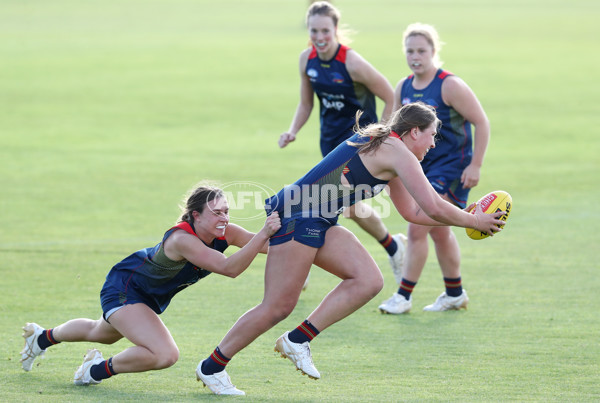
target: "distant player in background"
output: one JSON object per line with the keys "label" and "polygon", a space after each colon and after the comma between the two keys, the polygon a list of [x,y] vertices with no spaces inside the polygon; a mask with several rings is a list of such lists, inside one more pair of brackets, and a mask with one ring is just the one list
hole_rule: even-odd
{"label": "distant player in background", "polygon": [[[464,81],[446,70],[442,70],[439,55],[441,47],[437,31],[430,25],[416,23],[408,26],[403,35],[404,50],[408,65],[413,73],[399,82],[395,90],[394,111],[411,102],[421,101],[433,106],[442,123],[435,148],[424,159],[421,163],[426,176],[433,187],[444,199],[461,208],[465,207],[470,189],[479,183],[481,168],[490,137],[490,125],[487,117],[475,94]],[[425,307],[426,312],[465,308],[469,300],[466,291],[462,289],[460,266],[460,249],[456,238],[450,227],[432,227],[408,223],[408,247],[405,255],[403,273],[394,273],[399,286],[398,292],[378,307],[384,313],[399,314],[408,312],[412,306],[411,294],[418,281],[428,257],[428,233],[433,240],[446,289],[434,303]],[[472,148],[471,124],[475,127],[474,136],[475,142]]]}
{"label": "distant player in background", "polygon": [[[296,139],[296,135],[308,120],[313,107],[315,93],[318,97],[320,105],[320,146],[322,155],[325,156],[342,142],[352,136],[356,112],[362,110],[360,125],[377,122],[376,107],[376,96],[385,103],[382,115],[382,122],[389,118],[393,104],[393,88],[385,77],[355,51],[340,42],[347,40],[339,27],[340,12],[328,2],[318,0],[309,6],[306,17],[306,23],[309,33],[311,46],[300,53],[299,67],[301,80],[300,93],[300,102],[295,113],[289,130],[279,137],[279,146],[283,148]],[[364,230],[376,239],[387,251],[392,269],[396,271],[401,269],[406,238],[401,234],[392,237],[379,216],[370,206],[364,203],[358,203],[344,212],[344,216],[352,219]]]}
{"label": "distant player in background", "polygon": [[[410,103],[401,108],[384,124],[377,123],[358,129],[358,132],[327,155],[305,175],[267,200],[266,207],[268,215],[278,211],[281,218],[281,229],[271,237],[265,268],[265,290],[262,302],[241,316],[221,341],[210,356],[198,364],[195,375],[215,394],[224,394],[237,389],[227,380],[226,367],[235,354],[291,314],[297,304],[304,281],[313,263],[341,280],[298,327],[282,335],[275,343],[275,350],[293,362],[298,370],[314,379],[321,377],[313,362],[310,347],[311,341],[327,328],[350,315],[377,295],[383,286],[382,274],[375,262],[356,236],[336,223],[342,207],[347,207],[362,199],[374,197],[389,184],[395,206],[406,220],[424,225],[452,225],[475,228],[481,231],[496,233],[505,222],[497,218],[504,212],[485,214],[478,204],[473,214],[456,208],[438,195],[425,176],[419,162],[435,144],[434,140],[439,123],[433,108],[422,103]],[[258,377],[270,378],[257,368]],[[338,361],[337,367],[349,365]]]}
{"label": "distant player in background", "polygon": [[[234,278],[244,271],[259,252],[266,253],[268,248],[267,241],[281,226],[277,213],[268,217],[263,228],[255,235],[236,225],[229,223],[228,204],[223,192],[217,188],[199,185],[187,197],[177,224],[166,232],[161,242],[154,247],[140,250],[115,265],[108,274],[100,295],[103,314],[99,320],[79,318],[46,330],[34,323],[27,323],[24,328],[25,346],[21,354],[22,368],[29,372],[36,358],[44,353],[47,348],[61,342],[84,341],[111,344],[125,337],[135,345],[106,360],[98,350],[94,349],[88,351],[81,366],[75,372],[74,381],[76,385],[98,384],[102,380],[117,374],[163,369],[172,366],[178,359],[179,351],[169,331],[159,317],[169,304],[174,295],[212,272]],[[228,257],[221,253],[230,245],[240,246],[240,250]]]}

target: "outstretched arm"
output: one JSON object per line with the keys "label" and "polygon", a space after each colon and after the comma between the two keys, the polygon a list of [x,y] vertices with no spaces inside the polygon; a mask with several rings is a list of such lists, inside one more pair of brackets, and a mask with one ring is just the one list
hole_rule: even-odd
{"label": "outstretched arm", "polygon": [[296,136],[298,132],[309,119],[314,103],[314,94],[312,86],[306,73],[305,72],[308,56],[310,49],[306,49],[300,56],[300,67],[299,65],[301,82],[300,89],[300,101],[295,112],[292,122],[288,131],[281,134],[278,143],[280,148],[283,148],[296,139]]}
{"label": "outstretched arm", "polygon": [[222,253],[208,247],[196,237],[183,231],[175,231],[167,240],[165,247],[165,251],[170,259],[177,260],[177,257],[184,259],[192,263],[209,271],[231,277],[236,277],[244,271],[250,264],[259,252],[263,251],[267,247],[267,241],[281,226],[280,218],[275,211],[266,220],[265,224],[262,229],[248,240],[245,235],[238,233],[239,239],[234,240],[238,245],[247,241],[240,250],[228,257]]}
{"label": "outstretched arm", "polygon": [[[450,225],[476,229],[492,234],[501,230],[497,226],[505,223],[499,219],[502,213],[486,214],[478,207],[474,214],[467,213],[441,198],[435,191],[427,179],[417,159],[400,140],[394,139],[390,147],[383,148],[377,153],[380,160],[392,161],[397,177],[389,182],[390,188],[390,196],[396,207],[402,216],[409,221],[419,224],[433,226]],[[425,218],[425,214],[429,219]]]}

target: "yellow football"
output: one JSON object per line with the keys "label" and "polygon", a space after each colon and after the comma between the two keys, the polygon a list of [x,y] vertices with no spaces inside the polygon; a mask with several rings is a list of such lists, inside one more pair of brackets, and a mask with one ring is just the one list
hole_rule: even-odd
{"label": "yellow football", "polygon": [[[482,197],[477,203],[485,213],[490,214],[501,211],[507,212],[502,216],[498,218],[501,220],[506,221],[510,214],[512,206],[512,198],[510,194],[504,191],[499,190],[490,193]],[[482,232],[478,230],[470,228],[466,228],[466,233],[471,239],[478,240],[486,238],[490,236],[487,232]],[[471,210],[471,214],[475,214],[475,208]],[[500,228],[505,225],[501,225]]]}

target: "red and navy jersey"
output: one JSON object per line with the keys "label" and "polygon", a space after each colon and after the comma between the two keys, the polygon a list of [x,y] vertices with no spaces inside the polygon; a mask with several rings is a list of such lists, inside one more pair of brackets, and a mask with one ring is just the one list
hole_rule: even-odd
{"label": "red and navy jersey", "polygon": [[[358,201],[368,199],[373,197],[383,190],[388,182],[372,176],[360,159],[358,147],[348,144],[349,141],[358,144],[366,142],[368,138],[354,134],[348,141],[344,141],[328,154],[314,167],[305,175],[292,184],[285,187],[276,194],[265,201],[267,214],[277,210],[282,218],[317,217],[335,219],[347,207],[351,206]],[[342,183],[342,175],[348,181],[348,185]]]}
{"label": "red and navy jersey", "polygon": [[439,68],[433,80],[426,88],[418,90],[413,87],[414,75],[408,76],[403,83],[401,90],[401,101],[402,105],[414,102],[421,101],[435,108],[437,116],[442,122],[437,138],[435,148],[429,151],[422,162],[423,169],[427,173],[428,166],[450,164],[459,165],[465,167],[470,163],[472,156],[472,134],[471,123],[468,121],[453,108],[443,102],[441,90],[443,81],[453,74]]}
{"label": "red and navy jersey", "polygon": [[362,84],[353,81],[346,68],[346,56],[350,48],[340,44],[334,57],[328,61],[320,60],[314,45],[308,59],[305,72],[308,76],[313,89],[320,102],[320,117],[321,139],[327,142],[334,142],[336,146],[353,134],[356,113],[359,109],[364,112],[360,120],[360,125],[363,126],[377,121],[375,96]]}
{"label": "red and navy jersey", "polygon": [[[125,305],[129,299],[145,303],[159,315],[166,309],[174,295],[210,274],[210,271],[197,267],[185,260],[176,262],[169,259],[164,255],[163,243],[175,230],[183,230],[196,236],[192,226],[185,222],[173,227],[166,232],[161,242],[153,247],[140,250],[132,254],[115,265],[107,275],[103,291],[110,288],[118,290],[120,303]],[[208,247],[222,252],[229,246],[224,237],[215,239]],[[103,292],[100,297],[103,299]]]}

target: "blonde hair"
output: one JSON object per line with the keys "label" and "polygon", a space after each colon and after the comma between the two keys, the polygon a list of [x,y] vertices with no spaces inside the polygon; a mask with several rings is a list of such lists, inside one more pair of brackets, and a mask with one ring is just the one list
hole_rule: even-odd
{"label": "blonde hair", "polygon": [[443,61],[441,61],[439,54],[442,48],[443,42],[441,42],[438,33],[435,28],[431,25],[417,22],[409,25],[405,30],[403,34],[403,50],[406,55],[406,41],[409,37],[419,35],[423,36],[428,42],[432,46],[433,52],[433,62],[436,67],[439,68],[443,65]]}
{"label": "blonde hair", "polygon": [[420,130],[424,130],[433,123],[438,127],[442,123],[437,117],[433,107],[422,102],[418,101],[404,105],[391,116],[387,123],[374,123],[362,128],[359,125],[359,119],[363,112],[359,110],[356,115],[356,122],[354,130],[362,138],[370,138],[366,143],[359,143],[349,142],[350,145],[358,147],[360,153],[367,153],[375,151],[379,148],[392,132],[398,134],[401,138],[408,133],[411,129],[416,128]]}
{"label": "blonde hair", "polygon": [[[309,18],[318,15],[331,18],[335,27],[337,28],[336,33],[336,38],[339,43],[347,45],[351,42],[350,35],[354,32],[345,25],[338,26],[341,18],[341,14],[339,10],[330,3],[326,1],[314,1],[307,10],[305,21],[307,28],[308,24]],[[313,45],[309,41],[309,46]]]}

